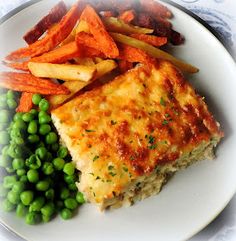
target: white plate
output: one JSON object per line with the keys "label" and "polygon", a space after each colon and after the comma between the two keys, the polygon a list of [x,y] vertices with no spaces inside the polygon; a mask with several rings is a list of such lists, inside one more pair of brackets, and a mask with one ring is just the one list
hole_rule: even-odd
{"label": "white plate", "polygon": [[[79,209],[79,214],[70,221],[62,221],[59,217],[47,224],[35,226],[27,226],[22,219],[18,219],[12,214],[2,214],[2,222],[17,233],[28,240],[55,240],[60,241],[87,240],[120,241],[157,240],[166,241],[185,240],[199,231],[215,218],[227,204],[235,192],[236,188],[236,107],[236,72],[235,63],[220,42],[205,28],[190,16],[174,7],[169,6],[174,14],[173,24],[177,30],[184,34],[187,43],[179,47],[175,47],[171,50],[177,56],[199,67],[200,73],[190,76],[190,80],[200,93],[206,96],[206,100],[215,116],[220,122],[225,133],[225,138],[217,150],[217,158],[213,161],[204,161],[185,170],[180,172],[172,178],[159,195],[149,198],[130,207],[101,213],[93,206],[88,204]],[[0,60],[9,52],[23,45],[22,35],[42,16],[46,13],[56,1],[50,0],[45,0],[28,7],[10,18],[0,26],[1,45],[0,54]]]}

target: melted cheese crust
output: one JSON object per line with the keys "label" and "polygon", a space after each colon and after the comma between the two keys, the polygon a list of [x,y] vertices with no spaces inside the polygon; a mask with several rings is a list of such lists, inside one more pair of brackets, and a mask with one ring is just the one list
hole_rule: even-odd
{"label": "melted cheese crust", "polygon": [[203,142],[209,142],[214,138],[219,138],[223,135],[220,131],[218,125],[204,103],[203,98],[196,94],[194,90],[179,71],[169,62],[164,61],[152,66],[140,66],[115,79],[111,82],[87,92],[79,96],[52,112],[52,117],[56,127],[62,139],[68,148],[77,167],[81,171],[80,190],[85,193],[89,200],[98,204],[123,192],[132,181],[143,175],[148,175],[158,166],[172,163],[184,154],[188,153]]}

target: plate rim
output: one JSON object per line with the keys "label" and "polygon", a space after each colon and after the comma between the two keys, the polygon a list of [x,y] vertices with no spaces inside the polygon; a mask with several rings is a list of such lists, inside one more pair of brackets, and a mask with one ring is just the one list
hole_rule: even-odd
{"label": "plate rim", "polygon": [[[210,35],[216,40],[218,44],[224,51],[227,55],[229,59],[234,67],[235,72],[236,74],[236,55],[235,58],[231,55],[230,50],[230,48],[219,33],[214,30],[211,26],[197,15],[189,10],[183,6],[170,0],[158,0],[165,4],[170,5],[185,14],[206,30],[207,30]],[[29,1],[22,4],[12,10],[0,18],[0,26],[8,20],[10,19],[20,12],[27,8],[29,8],[35,4],[46,1],[47,0],[29,0]],[[228,199],[217,212],[206,221],[206,223],[202,224],[198,229],[194,230],[192,234],[191,233],[187,239],[191,239],[193,236],[197,234],[205,228],[219,216],[229,203],[232,199],[236,193],[236,185],[235,188],[231,195]],[[16,236],[21,239],[27,241],[28,239],[23,235],[19,233],[10,226],[0,217],[0,225],[8,231],[12,235]]]}

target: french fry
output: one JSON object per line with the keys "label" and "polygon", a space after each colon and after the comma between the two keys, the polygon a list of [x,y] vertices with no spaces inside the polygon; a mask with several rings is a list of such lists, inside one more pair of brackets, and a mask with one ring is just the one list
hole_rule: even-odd
{"label": "french fry", "polygon": [[140,34],[131,34],[130,37],[132,37],[147,43],[156,47],[159,47],[164,45],[167,44],[168,40],[167,37],[160,37],[152,35]]}
{"label": "french fry", "polygon": [[17,106],[16,112],[29,112],[33,107],[33,105],[32,98],[34,94],[33,93],[23,92],[21,95],[21,96],[18,107]]}
{"label": "french fry", "polygon": [[128,36],[118,33],[110,33],[110,34],[113,38],[116,41],[125,44],[138,48],[144,51],[150,55],[151,56],[155,58],[167,60],[171,62],[183,71],[186,72],[191,73],[195,73],[199,71],[198,68],[195,67],[179,59],[178,59],[171,55],[159,49],[154,47],[151,45],[144,42]]}
{"label": "french fry", "polygon": [[67,10],[65,3],[62,1],[61,1],[53,7],[48,14],[44,17],[31,29],[23,36],[23,39],[29,44],[31,44],[38,40],[41,35],[53,25],[61,20],[62,17],[66,14]]}
{"label": "french fry", "polygon": [[8,60],[14,60],[29,57],[34,57],[42,54],[51,50],[64,40],[70,33],[72,30],[80,15],[81,11],[81,7],[83,7],[83,4],[80,5],[80,1],[77,1],[67,13],[61,20],[57,26],[50,33],[45,35],[45,37],[35,42],[27,47],[21,48],[9,54],[6,58]]}
{"label": "french fry", "polygon": [[93,82],[94,80],[99,78],[110,72],[117,67],[115,61],[111,60],[105,60],[95,65],[95,66],[97,70],[95,78],[91,81],[87,82],[79,81],[68,81],[63,83],[63,87],[64,86],[71,91],[71,94],[67,95],[57,95],[49,96],[48,100],[52,108],[52,109],[62,104],[71,98],[79,91],[89,84]]}
{"label": "french fry", "polygon": [[118,16],[118,19],[121,19],[124,23],[128,23],[132,22],[135,18],[135,11],[133,10],[127,10],[123,12]]}
{"label": "french fry", "polygon": [[96,73],[96,68],[92,66],[75,65],[69,64],[59,64],[41,63],[29,62],[28,67],[32,74],[37,77],[49,78],[62,79],[60,80],[71,81],[79,80],[82,81],[87,82],[94,78],[94,77]]}
{"label": "french fry", "polygon": [[94,66],[95,64],[95,63],[92,58],[74,58],[75,62],[80,65],[90,66]]}
{"label": "french fry", "polygon": [[115,42],[114,41],[111,37],[106,30],[104,25],[100,18],[95,11],[91,6],[87,5],[81,15],[80,20],[82,20],[86,21],[89,27],[89,29],[91,33],[96,39],[99,46],[100,51],[106,56],[110,58],[114,58],[118,56],[119,52]]}
{"label": "french fry", "polygon": [[110,18],[104,18],[103,21],[106,27],[109,31],[126,34],[141,33],[145,34],[149,34],[153,33],[154,30],[153,29],[143,28],[129,24],[126,23],[120,19],[112,17],[108,17]]}
{"label": "french fry", "polygon": [[0,75],[0,87],[6,88],[9,89],[16,91],[24,92],[35,93],[46,95],[57,94],[69,94],[70,92],[65,86],[57,84],[48,79],[46,79],[38,78],[32,75],[27,73],[5,72],[1,72]]}
{"label": "french fry", "polygon": [[154,0],[139,0],[140,4],[140,9],[148,13],[150,13],[155,16],[155,15],[160,16],[164,18],[170,18],[172,17],[172,13],[171,12],[168,8]]}

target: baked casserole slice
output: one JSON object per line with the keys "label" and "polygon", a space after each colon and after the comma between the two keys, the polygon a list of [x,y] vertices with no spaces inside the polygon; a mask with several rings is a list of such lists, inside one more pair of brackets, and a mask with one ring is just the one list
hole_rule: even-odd
{"label": "baked casserole slice", "polygon": [[219,128],[219,124],[214,119],[203,100],[194,90],[179,71],[169,62],[164,61],[151,66],[140,65],[106,84],[78,96],[62,106],[52,111],[52,117],[55,125],[64,143],[68,148],[77,167],[81,172],[80,181],[78,185],[79,190],[83,192],[88,201],[96,204],[102,209],[109,207],[119,207],[123,205],[130,205],[136,201],[158,193],[169,178],[178,170],[186,167],[200,160],[214,158],[213,150],[223,135]]}

